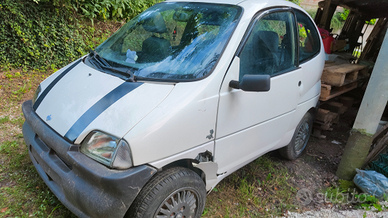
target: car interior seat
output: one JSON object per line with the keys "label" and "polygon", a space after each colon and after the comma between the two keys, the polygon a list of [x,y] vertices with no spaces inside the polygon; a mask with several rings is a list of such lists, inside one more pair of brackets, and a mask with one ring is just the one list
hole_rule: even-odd
{"label": "car interior seat", "polygon": [[278,51],[279,43],[279,37],[277,33],[272,31],[259,31],[254,35],[253,48],[253,56],[255,57],[258,69],[261,74],[266,74],[270,75],[274,74],[279,63],[279,60],[277,55]]}
{"label": "car interior seat", "polygon": [[272,75],[276,71],[276,67],[279,61],[277,56],[279,40],[278,34],[276,32],[268,31],[257,31],[254,35],[249,38],[240,56],[240,80],[242,79],[243,75],[248,74]]}
{"label": "car interior seat", "polygon": [[[142,44],[142,51],[138,55],[139,57],[137,62],[142,63],[154,62],[158,62],[164,59],[169,56],[171,49],[171,45],[169,41],[163,38],[158,37],[153,34],[152,36],[144,40]],[[145,30],[149,32],[161,34],[167,32],[166,24],[162,16],[159,12],[155,12],[149,17],[145,19],[142,25]]]}

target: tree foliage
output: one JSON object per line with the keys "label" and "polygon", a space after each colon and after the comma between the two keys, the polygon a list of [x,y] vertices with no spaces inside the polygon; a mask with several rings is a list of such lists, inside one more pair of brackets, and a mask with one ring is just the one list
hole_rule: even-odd
{"label": "tree foliage", "polygon": [[74,10],[82,14],[87,18],[91,19],[95,18],[106,19],[130,19],[154,4],[161,1],[155,0],[69,0],[70,3]]}
{"label": "tree foliage", "polygon": [[81,55],[83,43],[83,39],[78,30],[76,22],[71,13],[64,7],[56,7],[51,1],[41,2],[38,5],[32,1],[14,0],[3,0],[0,6],[0,37],[0,64],[9,64],[14,67],[29,66],[35,68],[42,66],[46,66],[55,63],[60,65],[68,62]]}
{"label": "tree foliage", "polygon": [[[87,25],[83,25],[87,20],[104,19],[130,19],[159,0],[1,0],[0,5],[0,66],[9,66],[15,68],[25,67],[32,68],[56,68],[64,65],[86,53],[89,50],[103,41],[99,39],[95,40],[93,37],[97,30],[93,26]],[[102,39],[106,39],[108,35],[103,33]]]}
{"label": "tree foliage", "polygon": [[300,5],[301,0],[287,0],[294,3],[298,5]]}

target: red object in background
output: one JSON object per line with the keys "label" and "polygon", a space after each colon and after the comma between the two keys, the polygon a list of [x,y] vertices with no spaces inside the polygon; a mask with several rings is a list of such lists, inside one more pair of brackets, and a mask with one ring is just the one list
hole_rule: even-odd
{"label": "red object in background", "polygon": [[318,27],[318,29],[321,35],[330,35],[330,32],[325,29]]}
{"label": "red object in background", "polygon": [[324,34],[320,35],[322,36],[322,38],[324,46],[325,51],[327,54],[331,54],[331,45],[334,40],[334,38],[332,36]]}

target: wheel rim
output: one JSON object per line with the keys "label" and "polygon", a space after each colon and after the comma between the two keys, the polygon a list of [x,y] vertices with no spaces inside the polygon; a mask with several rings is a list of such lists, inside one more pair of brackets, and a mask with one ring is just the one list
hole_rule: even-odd
{"label": "wheel rim", "polygon": [[194,218],[197,211],[198,194],[193,190],[189,188],[182,188],[177,190],[167,197],[159,207],[156,213],[155,217],[158,218]]}
{"label": "wheel rim", "polygon": [[304,122],[300,127],[298,131],[297,135],[295,139],[295,144],[294,149],[295,147],[295,153],[298,155],[303,151],[307,144],[310,134],[310,126],[308,122]]}

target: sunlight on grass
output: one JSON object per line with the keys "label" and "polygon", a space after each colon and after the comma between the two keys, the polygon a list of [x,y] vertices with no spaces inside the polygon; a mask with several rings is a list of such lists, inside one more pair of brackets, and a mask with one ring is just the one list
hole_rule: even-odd
{"label": "sunlight on grass", "polygon": [[287,210],[291,210],[297,207],[294,203],[297,190],[290,185],[287,181],[290,177],[286,168],[271,160],[268,155],[265,155],[227,177],[209,194],[203,217],[262,217],[281,216]]}

